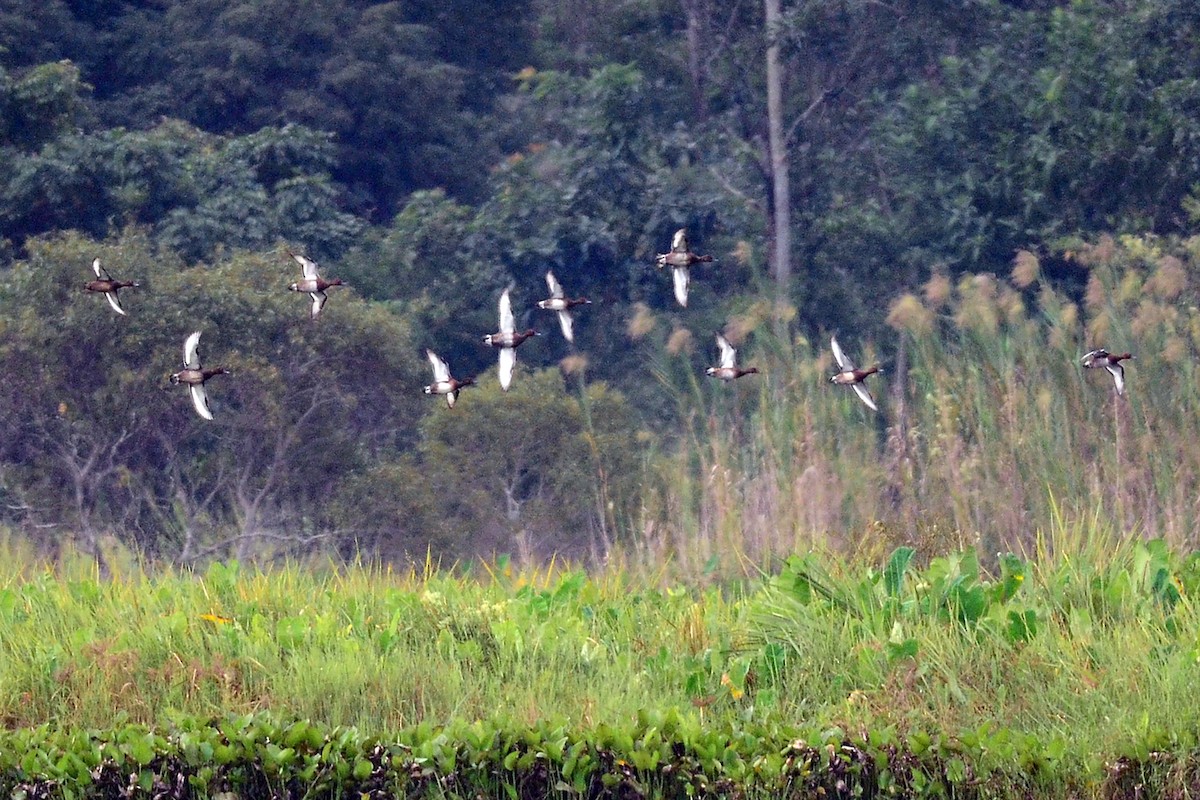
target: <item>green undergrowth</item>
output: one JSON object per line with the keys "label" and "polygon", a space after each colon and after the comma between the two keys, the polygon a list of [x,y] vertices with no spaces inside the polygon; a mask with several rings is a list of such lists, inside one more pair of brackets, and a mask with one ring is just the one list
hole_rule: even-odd
{"label": "green undergrowth", "polygon": [[955,737],[877,733],[856,741],[839,731],[725,722],[706,727],[675,712],[642,712],[627,725],[581,731],[558,719],[527,726],[502,722],[456,721],[442,727],[427,723],[382,738],[351,728],[329,729],[305,720],[282,721],[267,713],[207,720],[176,720],[161,730],[135,724],[109,730],[68,733],[48,728],[0,732],[0,791],[11,797],[263,797],[701,797],[947,797],[1133,795],[1134,781],[1178,790],[1187,786],[1189,761],[1159,753],[1141,761],[1124,758],[1102,771],[1061,774],[1063,748],[1003,729]]}
{"label": "green undergrowth", "polygon": [[1173,551],[1163,543],[1104,539],[1081,524],[1027,555],[1005,554],[983,561],[972,551],[930,557],[903,546],[875,564],[813,553],[791,556],[775,572],[732,587],[662,588],[644,576],[553,569],[514,572],[503,563],[482,575],[288,567],[262,572],[216,563],[202,574],[132,571],[108,580],[67,572],[8,570],[0,586],[0,791],[35,796],[112,796],[113,785],[161,796],[398,793],[475,796],[682,796],[707,793],[814,796],[820,786],[838,796],[1109,796],[1198,787],[1200,628],[1194,599],[1200,588],[1200,556]]}

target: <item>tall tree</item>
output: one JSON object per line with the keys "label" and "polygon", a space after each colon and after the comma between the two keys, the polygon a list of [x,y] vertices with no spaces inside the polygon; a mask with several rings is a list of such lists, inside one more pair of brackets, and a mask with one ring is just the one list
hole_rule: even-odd
{"label": "tall tree", "polygon": [[781,21],[780,0],[764,0],[767,43],[765,57],[767,96],[768,145],[771,181],[772,233],[773,244],[771,261],[777,285],[777,295],[781,304],[786,303],[790,295],[791,265],[791,213],[788,145],[784,134],[783,85],[779,38]]}

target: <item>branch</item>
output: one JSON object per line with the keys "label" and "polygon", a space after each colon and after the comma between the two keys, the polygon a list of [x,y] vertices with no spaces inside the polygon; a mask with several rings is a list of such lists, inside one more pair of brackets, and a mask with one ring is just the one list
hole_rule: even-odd
{"label": "branch", "polygon": [[708,169],[712,175],[722,186],[727,192],[741,200],[757,212],[761,213],[765,213],[766,209],[763,203],[755,199],[750,197],[733,185],[724,174],[713,165],[709,165]]}
{"label": "branch", "polygon": [[784,140],[789,148],[794,140],[794,136],[799,125],[815,112],[828,99],[835,97],[843,91],[844,87],[837,87],[830,89],[826,89],[803,111],[795,118],[785,133]]}

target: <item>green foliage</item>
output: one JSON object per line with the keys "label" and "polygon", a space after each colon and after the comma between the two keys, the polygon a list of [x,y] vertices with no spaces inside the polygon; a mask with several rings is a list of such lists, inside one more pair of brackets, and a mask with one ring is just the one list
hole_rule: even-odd
{"label": "green foliage", "polygon": [[[307,299],[285,291],[291,260],[281,251],[267,257],[239,254],[222,264],[188,269],[154,251],[142,235],[133,233],[102,247],[76,237],[33,244],[30,260],[17,264],[6,287],[5,305],[13,310],[0,351],[0,363],[14,375],[2,400],[5,417],[16,421],[4,443],[4,459],[30,468],[19,485],[29,507],[51,518],[73,517],[82,529],[113,526],[149,552],[191,559],[222,540],[221,528],[235,519],[243,536],[270,538],[279,524],[301,527],[282,541],[302,542],[318,535],[302,522],[319,516],[327,486],[405,440],[404,420],[415,414],[421,364],[412,350],[410,329],[384,309],[361,302],[349,290],[338,294],[317,323],[309,321]],[[210,384],[210,402],[220,422],[200,426],[183,393],[169,390],[165,379],[179,361],[184,336],[200,329],[205,364],[233,370]],[[116,275],[142,282],[121,297],[129,316],[118,318],[101,298],[82,296],[92,257],[98,257]]]}
{"label": "green foliage", "polygon": [[453,411],[434,401],[423,419],[418,451],[421,474],[437,502],[429,516],[414,522],[437,542],[453,538],[436,531],[470,531],[472,552],[554,552],[578,555],[606,548],[605,526],[611,538],[615,503],[624,508],[634,501],[639,464],[628,405],[622,396],[601,384],[589,384],[578,397],[568,393],[562,375],[554,369],[524,374],[519,365],[512,389],[504,393],[489,373],[478,378],[480,385],[466,390]]}
{"label": "green foliage", "polygon": [[[181,780],[198,793],[307,791],[314,794],[450,791],[488,794],[623,791],[669,796],[731,793],[802,797],[883,786],[903,796],[937,797],[985,787],[989,796],[1088,796],[1117,790],[1131,770],[1167,786],[1192,769],[1197,618],[1188,601],[1197,584],[1196,554],[1181,554],[1157,542],[1116,544],[1095,530],[1079,532],[1088,548],[1023,560],[1011,555],[996,574],[985,573],[971,554],[951,554],[916,565],[900,550],[882,568],[809,554],[741,594],[650,589],[629,573],[520,572],[498,562],[484,581],[427,570],[422,576],[352,570],[322,573],[292,566],[266,573],[218,562],[202,574],[126,573],[109,580],[20,569],[12,560],[0,579],[0,791],[32,793],[53,787],[82,797],[136,784],[164,790]],[[1096,586],[1116,586],[1105,614],[1098,613]],[[978,590],[983,605],[977,615],[955,599]],[[1174,606],[1162,602],[1167,582],[1180,592]],[[1004,587],[1015,574],[1029,575],[1014,592]]]}

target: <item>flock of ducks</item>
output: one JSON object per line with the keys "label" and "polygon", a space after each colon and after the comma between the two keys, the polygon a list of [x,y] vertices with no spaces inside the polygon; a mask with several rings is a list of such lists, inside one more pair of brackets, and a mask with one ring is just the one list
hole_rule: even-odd
{"label": "flock of ducks", "polygon": [[[499,349],[499,382],[505,391],[509,390],[516,361],[516,349],[525,341],[540,334],[535,330],[516,331],[509,292],[506,288],[499,299],[499,332],[483,336],[485,343]],[[669,252],[656,255],[655,263],[658,268],[671,267],[674,297],[682,308],[687,306],[691,267],[698,263],[712,263],[713,255],[697,254],[691,250],[685,229],[679,229],[673,236]],[[863,382],[870,375],[881,371],[878,365],[859,370],[845,354],[834,336],[831,344],[839,369],[830,379],[833,383],[852,387],[859,398],[870,408],[877,411],[877,406]],[[444,396],[449,407],[453,407],[462,388],[476,385],[474,378],[454,379],[447,362],[432,350],[426,350],[435,380],[423,390],[427,394]],[[563,335],[568,342],[573,342],[572,318],[569,311],[576,306],[591,303],[587,298],[567,298],[561,285],[552,272],[548,271],[545,277],[552,296],[537,303],[538,308],[557,312]],[[727,382],[758,372],[756,367],[738,367],[735,348],[722,333],[716,333],[719,356],[719,365],[706,368],[705,375]]]}
{"label": "flock of ducks", "polygon": [[[541,334],[534,329],[516,330],[510,295],[507,287],[499,298],[499,331],[482,336],[484,343],[499,350],[499,382],[505,392],[510,388],[516,363],[516,350],[522,343]],[[183,368],[169,377],[171,385],[187,385],[197,415],[207,420],[214,418],[208,404],[205,383],[214,376],[232,374],[224,367],[202,368],[198,350],[201,331],[194,331],[186,337],[183,347]],[[687,306],[691,267],[696,264],[714,262],[713,256],[696,254],[690,250],[685,228],[674,234],[669,252],[656,255],[655,263],[658,268],[671,267],[674,297],[682,308]],[[318,263],[288,249],[288,254],[301,266],[302,278],[288,286],[290,291],[309,293],[312,303],[309,318],[316,320],[328,300],[327,289],[347,285],[339,278],[325,279],[320,276]],[[830,343],[838,369],[830,378],[830,383],[850,387],[864,404],[873,411],[879,410],[865,383],[866,378],[882,371],[879,365],[861,369],[847,356],[834,335]],[[569,298],[551,270],[545,275],[551,297],[536,302],[538,309],[555,311],[566,342],[574,343],[571,309],[592,303],[586,297]],[[444,396],[448,407],[453,408],[460,392],[464,387],[476,385],[475,378],[455,379],[448,364],[430,348],[425,351],[433,373],[433,382],[423,388],[424,394]],[[119,301],[120,289],[139,287],[137,282],[113,279],[97,257],[91,265],[96,278],[84,284],[85,291],[103,294],[115,312],[126,315]],[[756,367],[738,367],[736,350],[723,334],[716,333],[720,363],[705,369],[706,375],[726,382],[759,372]],[[1084,368],[1105,368],[1113,378],[1117,395],[1124,394],[1124,370],[1120,362],[1134,358],[1130,353],[1111,354],[1102,348],[1087,353],[1082,360]]]}
{"label": "flock of ducks", "polygon": [[[209,407],[205,383],[214,376],[232,374],[224,367],[206,369],[202,367],[198,350],[201,331],[194,331],[185,338],[183,349],[183,368],[169,377],[170,385],[187,385],[194,408],[199,417],[212,421],[214,417]],[[328,298],[326,291],[329,287],[346,285],[340,278],[324,279],[319,275],[317,263],[306,257],[288,250],[288,254],[302,267],[302,278],[288,286],[289,290],[308,293],[312,301],[310,318],[316,320]],[[103,294],[114,311],[121,315],[128,315],[119,302],[120,289],[140,287],[137,282],[114,279],[102,265],[99,258],[95,258],[91,266],[97,278],[84,284],[85,291]]]}

